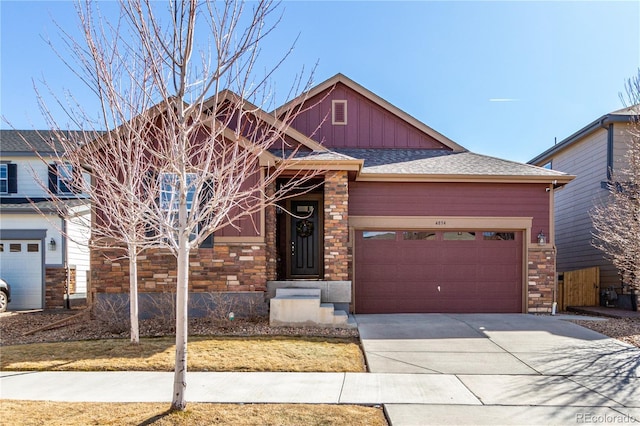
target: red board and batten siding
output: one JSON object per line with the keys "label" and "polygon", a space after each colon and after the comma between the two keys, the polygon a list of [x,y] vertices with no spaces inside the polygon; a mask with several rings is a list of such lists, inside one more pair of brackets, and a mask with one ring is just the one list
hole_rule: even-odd
{"label": "red board and batten siding", "polygon": [[349,182],[349,216],[424,216],[499,217],[533,217],[531,234],[531,241],[533,244],[540,229],[549,236],[549,197],[544,184],[449,183],[406,183],[384,182]]}
{"label": "red board and batten siding", "polygon": [[[314,107],[302,112],[292,123],[292,127],[305,134],[329,148],[410,148],[433,149],[450,149],[423,132],[356,92],[341,84],[337,84],[333,91],[324,91],[305,102],[306,107]],[[347,100],[347,125],[333,125],[331,121],[332,100]]]}

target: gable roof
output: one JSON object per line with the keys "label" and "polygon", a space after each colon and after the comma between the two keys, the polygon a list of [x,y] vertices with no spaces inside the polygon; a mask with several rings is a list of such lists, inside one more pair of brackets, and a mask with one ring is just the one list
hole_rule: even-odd
{"label": "gable roof", "polygon": [[528,164],[537,164],[541,165],[547,163],[552,157],[570,147],[585,137],[600,129],[607,129],[608,125],[614,123],[628,123],[635,119],[640,118],[640,104],[635,105],[611,112],[600,117],[589,124],[553,146],[535,157],[528,161]]}
{"label": "gable roof", "polygon": [[311,89],[278,108],[272,112],[275,116],[279,116],[285,112],[300,105],[307,100],[321,93],[334,87],[339,83],[344,85],[366,98],[370,101],[403,120],[420,131],[428,135],[444,145],[457,152],[467,151],[465,148],[433,129],[414,117],[390,103],[374,93],[342,74],[339,73],[334,76],[317,85]]}

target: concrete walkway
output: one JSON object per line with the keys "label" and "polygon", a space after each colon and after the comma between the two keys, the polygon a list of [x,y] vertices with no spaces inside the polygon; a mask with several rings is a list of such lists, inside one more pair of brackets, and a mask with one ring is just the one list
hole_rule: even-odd
{"label": "concrete walkway", "polygon": [[[640,422],[640,350],[555,317],[524,315],[474,315],[412,314],[408,315],[358,315],[357,319],[370,373],[188,373],[187,401],[196,402],[243,403],[313,403],[383,405],[392,425],[454,424],[615,424]],[[8,399],[116,402],[170,402],[173,373],[148,372],[1,372],[0,377],[0,397]]]}

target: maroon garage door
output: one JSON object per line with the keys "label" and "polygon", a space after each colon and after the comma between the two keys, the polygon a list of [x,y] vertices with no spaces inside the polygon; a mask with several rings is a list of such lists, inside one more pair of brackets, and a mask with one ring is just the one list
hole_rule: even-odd
{"label": "maroon garage door", "polygon": [[454,231],[397,231],[357,231],[355,251],[355,313],[517,313],[522,312],[522,232]]}

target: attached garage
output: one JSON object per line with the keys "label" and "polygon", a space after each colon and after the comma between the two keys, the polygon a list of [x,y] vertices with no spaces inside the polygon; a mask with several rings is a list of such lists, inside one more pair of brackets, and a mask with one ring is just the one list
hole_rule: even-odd
{"label": "attached garage", "polygon": [[12,300],[8,307],[12,310],[39,309],[43,308],[43,257],[41,240],[12,240],[2,239],[0,243],[0,269],[2,277],[11,285],[12,295]]}
{"label": "attached garage", "polygon": [[518,313],[523,312],[523,232],[475,230],[391,230],[356,230],[354,258],[355,266],[355,304],[354,309],[356,313]]}

